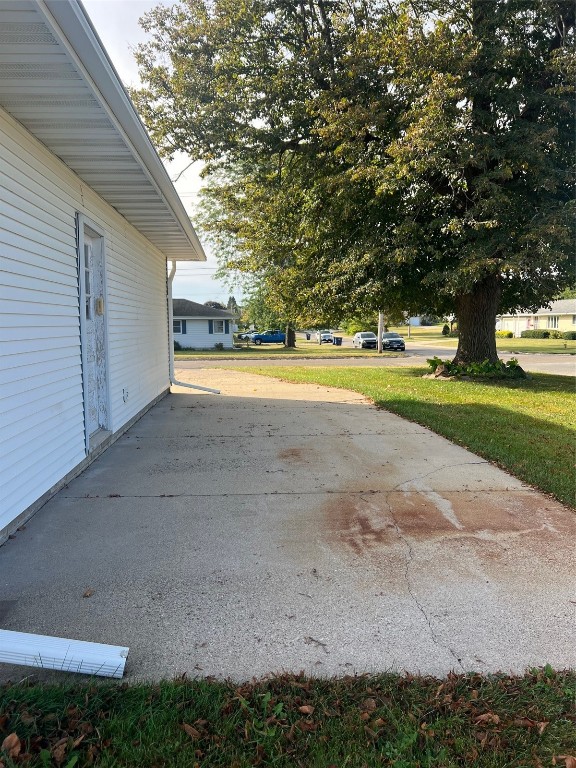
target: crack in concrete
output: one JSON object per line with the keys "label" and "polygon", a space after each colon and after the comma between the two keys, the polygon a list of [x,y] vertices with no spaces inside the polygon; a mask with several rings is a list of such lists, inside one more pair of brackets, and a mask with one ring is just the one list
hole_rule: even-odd
{"label": "crack in concrete", "polygon": [[404,575],[409,595],[422,615],[428,627],[431,638],[435,645],[449,652],[463,672],[466,671],[460,659],[449,645],[445,645],[441,643],[433,627],[430,619],[424,607],[413,590],[410,575],[410,566],[414,557],[413,548],[407,537],[403,533],[393,513],[391,504],[385,496],[385,501],[388,507],[390,517],[399,539],[401,540],[406,548],[407,554],[405,561],[405,566]]}
{"label": "crack in concrete", "polygon": [[404,490],[414,490],[409,488],[405,488],[403,487],[427,478],[439,472],[449,468],[451,469],[455,469],[459,467],[479,465],[489,465],[488,461],[481,459],[477,461],[463,462],[456,464],[446,464],[439,467],[436,467],[429,472],[421,475],[418,475],[408,480],[398,484],[391,489],[391,491]]}

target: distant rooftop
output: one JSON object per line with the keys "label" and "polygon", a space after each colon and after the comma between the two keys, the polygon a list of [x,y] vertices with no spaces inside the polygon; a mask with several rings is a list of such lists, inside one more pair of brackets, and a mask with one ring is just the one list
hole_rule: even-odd
{"label": "distant rooftop", "polygon": [[185,299],[173,299],[173,315],[175,318],[182,317],[189,317],[200,318],[204,317],[217,319],[222,318],[231,319],[235,316],[230,311],[217,309]]}

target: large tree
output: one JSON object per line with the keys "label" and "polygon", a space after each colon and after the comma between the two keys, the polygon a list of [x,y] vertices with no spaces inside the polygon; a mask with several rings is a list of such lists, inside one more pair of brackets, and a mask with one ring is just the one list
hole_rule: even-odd
{"label": "large tree", "polygon": [[216,240],[226,265],[256,274],[281,313],[303,322],[383,309],[458,314],[460,335],[456,360],[496,360],[494,329],[496,312],[543,305],[573,280],[574,207],[571,186],[574,151],[573,75],[574,71],[574,5],[572,0],[412,0],[407,3],[377,0],[188,0],[172,8],[153,11],[143,22],[154,38],[137,53],[144,88],[134,95],[149,129],[166,156],[179,149],[207,164],[208,185],[205,227]]}

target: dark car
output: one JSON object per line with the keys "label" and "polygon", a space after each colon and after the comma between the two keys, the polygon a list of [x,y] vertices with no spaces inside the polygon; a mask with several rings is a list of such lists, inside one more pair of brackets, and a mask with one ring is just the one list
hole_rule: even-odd
{"label": "dark car", "polygon": [[405,343],[403,338],[398,334],[394,332],[386,332],[382,334],[382,345],[383,349],[398,350],[405,351]]}

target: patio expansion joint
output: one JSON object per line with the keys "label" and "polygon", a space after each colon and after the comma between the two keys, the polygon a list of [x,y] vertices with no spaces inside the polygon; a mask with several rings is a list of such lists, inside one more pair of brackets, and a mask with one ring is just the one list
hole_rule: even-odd
{"label": "patio expansion joint", "polygon": [[[120,493],[100,494],[83,494],[79,495],[60,493],[60,497],[72,500],[113,499],[147,499],[180,498],[213,498],[236,497],[316,497],[330,495],[362,496],[364,494],[370,494],[387,496],[393,494],[404,494],[409,489],[405,489],[401,486],[390,489],[380,489],[336,490],[326,489],[311,491],[259,491],[255,492],[203,493],[146,494],[124,494]],[[437,493],[465,494],[470,493],[470,489],[450,490],[437,489]],[[499,487],[483,489],[483,493],[501,493],[503,489]],[[532,489],[515,489],[515,492],[533,493]]]}
{"label": "patio expansion joint", "polygon": [[410,596],[418,610],[422,615],[427,625],[430,636],[434,644],[448,652],[453,658],[460,669],[464,672],[466,671],[461,660],[457,655],[453,648],[448,645],[441,643],[432,625],[432,623],[423,605],[418,598],[413,588],[410,571],[414,556],[413,548],[409,540],[403,533],[394,515],[392,507],[388,501],[386,495],[386,502],[388,506],[390,516],[398,537],[404,545],[406,552],[404,574],[407,589]]}

